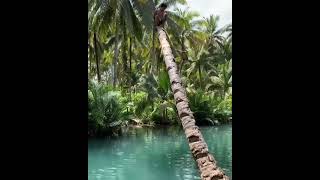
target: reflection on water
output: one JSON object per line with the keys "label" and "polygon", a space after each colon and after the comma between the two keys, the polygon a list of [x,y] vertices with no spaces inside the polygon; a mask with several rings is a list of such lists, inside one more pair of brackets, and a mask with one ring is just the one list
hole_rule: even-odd
{"label": "reflection on water", "polygon": [[[187,142],[182,129],[178,127],[166,127],[162,128],[144,128],[136,129],[130,128],[126,129],[124,135],[120,137],[103,139],[88,139],[88,179],[91,180],[176,180],[191,180],[200,179],[195,162],[191,156]],[[231,125],[216,127],[202,127],[201,130],[209,147],[209,149],[214,155],[220,167],[223,168],[227,175],[231,178],[232,166],[232,144],[231,137],[232,129]]]}

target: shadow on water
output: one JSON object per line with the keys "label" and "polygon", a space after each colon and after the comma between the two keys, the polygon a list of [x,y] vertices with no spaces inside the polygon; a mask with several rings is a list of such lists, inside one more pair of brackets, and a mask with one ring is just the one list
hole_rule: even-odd
{"label": "shadow on water", "polygon": [[[88,141],[88,160],[89,164],[88,171],[88,176],[89,180],[93,180],[97,179],[104,180],[127,180],[128,178],[132,180],[164,180],[189,180],[200,179],[196,165],[190,153],[188,145],[181,127],[177,126],[166,126],[160,127],[127,128],[123,130],[122,136],[95,139],[91,138]],[[210,150],[214,154],[219,166],[223,168],[227,175],[232,178],[232,150],[231,133],[232,129],[231,124],[217,127],[201,127],[202,132]]]}

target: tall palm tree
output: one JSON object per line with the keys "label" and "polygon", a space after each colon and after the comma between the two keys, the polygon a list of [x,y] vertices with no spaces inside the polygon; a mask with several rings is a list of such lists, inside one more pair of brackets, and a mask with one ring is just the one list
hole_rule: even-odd
{"label": "tall palm tree", "polygon": [[94,33],[94,46],[95,52],[96,62],[96,66],[97,72],[98,82],[102,81],[101,80],[100,68],[99,67],[100,62],[99,60],[100,58],[99,57],[98,50],[97,46],[98,48],[96,33]]}
{"label": "tall palm tree", "polygon": [[206,50],[210,53],[208,54],[211,58],[211,63],[216,64],[226,63],[225,62],[226,58],[223,56],[221,56],[221,51],[222,53],[225,45],[226,39],[223,35],[224,32],[226,32],[226,28],[222,28],[218,29],[218,26],[219,16],[210,15],[208,18],[204,18],[203,20],[198,22],[202,25],[199,27],[201,31],[205,32],[205,38],[204,43],[206,46]]}
{"label": "tall palm tree", "polygon": [[212,90],[219,93],[221,97],[222,98],[223,98],[231,91],[232,83],[232,59],[223,64],[218,65],[216,74],[211,76],[208,73],[207,80],[207,84],[205,90],[208,91]]}
{"label": "tall palm tree", "polygon": [[170,25],[168,29],[171,34],[173,34],[173,38],[178,47],[182,48],[178,50],[177,51],[181,58],[179,69],[180,76],[183,68],[183,66],[188,60],[188,48],[186,44],[188,40],[189,43],[190,41],[189,46],[193,46],[195,47],[201,44],[201,40],[200,33],[201,32],[196,29],[198,25],[200,25],[201,21],[194,20],[194,18],[199,17],[199,13],[192,11],[183,10],[176,8],[175,11],[174,11],[170,13],[170,17],[174,20],[174,22],[170,21]]}
{"label": "tall palm tree", "polygon": [[166,34],[161,27],[157,27],[157,30],[161,46],[162,52],[166,66],[168,72],[172,90],[174,94],[174,99],[175,99],[179,117],[181,121],[184,131],[189,143],[189,146],[193,156],[197,163],[198,167],[200,171],[200,175],[203,180],[216,179],[226,180],[229,179],[219,167],[217,167],[216,162],[213,156],[209,152],[208,147],[199,129],[195,124],[195,120],[190,109],[187,98],[186,93],[179,76],[177,66],[174,59]]}
{"label": "tall palm tree", "polygon": [[101,79],[101,69],[100,65],[101,61],[101,57],[103,52],[103,46],[100,39],[97,34],[97,33],[89,31],[88,37],[89,55],[89,67],[90,65],[89,71],[91,71],[92,67],[91,63],[93,63],[90,61],[94,61],[95,63],[95,70],[97,78],[100,83]]}
{"label": "tall palm tree", "polygon": [[117,66],[118,62],[120,37],[121,32],[127,29],[139,40],[143,39],[142,38],[142,27],[139,21],[137,14],[135,13],[133,5],[130,0],[89,0],[88,4],[89,6],[89,15],[88,13],[89,21],[89,26],[92,31],[100,33],[105,34],[107,28],[110,28],[110,26],[114,26],[114,34],[115,38],[114,45],[114,54],[112,66],[113,85],[115,88],[117,81]]}
{"label": "tall palm tree", "polygon": [[202,21],[202,25],[204,25],[204,31],[207,33],[208,37],[208,43],[216,47],[222,46],[224,38],[222,35],[225,29],[224,28],[218,29],[218,26],[219,16],[210,15],[208,18],[204,18],[204,21]]}
{"label": "tall palm tree", "polygon": [[210,58],[206,55],[208,55],[208,51],[206,50],[204,45],[200,45],[199,47],[195,47],[190,51],[189,55],[190,53],[189,59],[190,57],[190,63],[189,68],[185,71],[187,72],[187,76],[188,78],[192,77],[189,75],[198,75],[199,81],[199,86],[201,90],[202,86],[202,81],[203,83],[202,76],[203,72],[201,71],[205,68],[204,67],[208,65]]}
{"label": "tall palm tree", "polygon": [[230,24],[225,27],[223,32],[226,33],[227,33],[224,44],[223,48],[225,55],[225,57],[227,60],[232,59],[232,24]]}

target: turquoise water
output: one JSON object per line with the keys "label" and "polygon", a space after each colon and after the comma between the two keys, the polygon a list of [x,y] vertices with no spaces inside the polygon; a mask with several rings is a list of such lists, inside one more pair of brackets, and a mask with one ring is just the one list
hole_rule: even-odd
{"label": "turquoise water", "polygon": [[[127,128],[123,136],[119,137],[104,139],[88,139],[88,179],[91,180],[189,180],[200,179],[196,164],[190,153],[188,145],[182,129],[178,127],[164,127],[160,128]],[[214,155],[219,167],[223,168],[227,175],[232,179],[232,125],[224,125],[217,127],[201,127],[201,131],[209,147],[209,149]]]}

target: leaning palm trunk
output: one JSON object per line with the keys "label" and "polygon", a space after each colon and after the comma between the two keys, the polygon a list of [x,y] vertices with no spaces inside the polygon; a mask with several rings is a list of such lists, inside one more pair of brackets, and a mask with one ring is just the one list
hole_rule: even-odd
{"label": "leaning palm trunk", "polygon": [[174,98],[175,100],[178,113],[180,119],[186,136],[188,140],[190,149],[195,160],[196,160],[198,167],[200,171],[200,175],[202,180],[227,180],[229,179],[219,167],[217,167],[216,162],[213,156],[209,153],[207,145],[199,129],[195,124],[195,120],[192,112],[189,107],[188,101],[185,90],[183,86],[180,78],[178,74],[178,70],[165,32],[161,27],[157,27],[161,49],[169,76],[172,90],[174,94]]}

